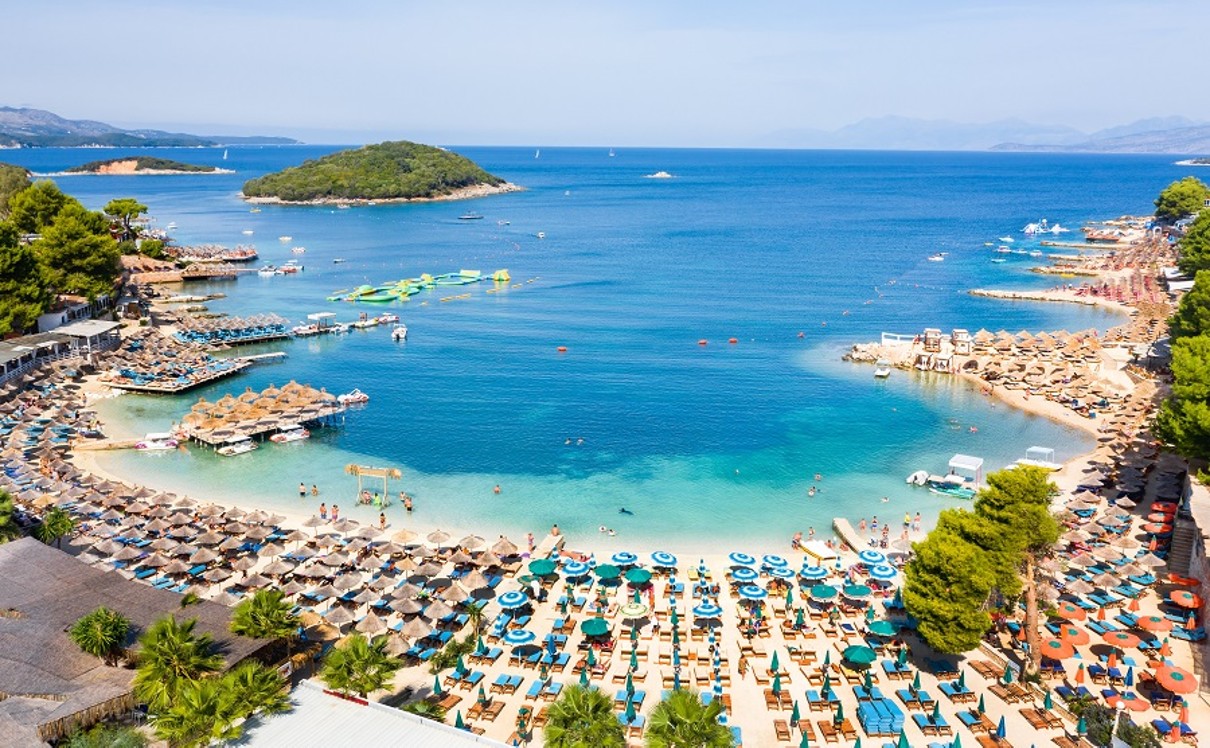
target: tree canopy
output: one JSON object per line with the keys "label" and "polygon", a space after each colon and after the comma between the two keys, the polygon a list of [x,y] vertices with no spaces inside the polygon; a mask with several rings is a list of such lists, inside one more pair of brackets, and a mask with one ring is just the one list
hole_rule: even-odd
{"label": "tree canopy", "polygon": [[548,721],[544,731],[544,745],[548,748],[622,748],[626,742],[622,726],[614,712],[611,698],[596,687],[573,684],[563,688],[560,696],[550,705]]}
{"label": "tree canopy", "polygon": [[20,536],[20,530],[14,518],[15,507],[11,494],[0,488],[0,544],[13,540]]}
{"label": "tree canopy", "polygon": [[223,659],[214,649],[212,636],[204,633],[195,635],[196,619],[179,622],[171,615],[153,623],[139,639],[138,667],[134,681],[134,695],[147,705],[152,712],[163,712],[174,703],[186,684],[218,671],[222,667]]}
{"label": "tree canopy", "polygon": [[70,196],[62,192],[53,181],[43,180],[34,183],[12,195],[9,200],[9,219],[20,233],[38,233],[51,224],[64,208],[73,204],[82,208],[79,202]]}
{"label": "tree canopy", "polygon": [[134,241],[135,233],[132,228],[132,222],[148,210],[147,206],[140,203],[134,198],[115,198],[107,203],[103,209],[103,213],[119,222],[122,227],[120,241]]}
{"label": "tree canopy", "polygon": [[1179,254],[1178,264],[1183,273],[1194,274],[1202,270],[1210,270],[1210,209],[1198,215],[1187,229],[1185,234],[1178,242]]}
{"label": "tree canopy", "polygon": [[63,208],[33,245],[36,256],[43,265],[49,286],[54,292],[77,294],[91,299],[112,292],[119,272],[120,252],[117,242],[107,233],[108,222],[103,215],[88,211],[77,203]]}
{"label": "tree canopy", "polygon": [[31,246],[20,244],[15,227],[10,223],[0,223],[0,336],[32,327],[51,301],[51,295],[46,287],[43,270]]}
{"label": "tree canopy", "polygon": [[9,201],[14,194],[23,190],[30,185],[29,172],[25,168],[5,163],[0,163],[0,220],[5,219],[9,212]]}
{"label": "tree canopy", "polygon": [[1157,219],[1164,221],[1171,222],[1196,213],[1204,207],[1205,200],[1210,196],[1210,189],[1205,184],[1195,177],[1190,176],[1172,183],[1163,190],[1155,201],[1156,210],[1155,214]]}
{"label": "tree canopy", "polygon": [[366,200],[428,198],[447,195],[460,188],[476,185],[500,185],[504,180],[490,174],[465,157],[435,147],[404,141],[393,141],[338,152],[246,182],[242,192],[249,197],[274,197],[284,201],[299,202],[314,200]]}
{"label": "tree canopy", "polygon": [[355,693],[364,698],[370,693],[385,687],[403,663],[386,652],[386,639],[382,638],[371,640],[360,634],[353,634],[339,647],[333,648],[325,658],[320,676],[329,687],[346,694]]}
{"label": "tree canopy", "polygon": [[1171,395],[1161,405],[1157,418],[1157,425],[1160,435],[1186,457],[1210,459],[1210,333],[1190,337],[1180,337],[1173,342],[1171,367],[1173,378]]}
{"label": "tree canopy", "polygon": [[289,710],[289,702],[285,682],[277,672],[255,662],[246,662],[221,677],[209,677],[190,680],[183,683],[175,699],[165,709],[152,715],[156,736],[166,741],[174,748],[199,748],[213,743],[237,740],[243,735],[245,718],[257,713],[272,714]]}
{"label": "tree canopy", "polygon": [[708,703],[703,703],[700,694],[688,689],[678,689],[670,692],[653,710],[649,718],[645,738],[646,748],[729,748],[735,743],[728,727],[719,723],[718,719],[724,708],[720,701],[711,699]]}
{"label": "tree canopy", "polygon": [[101,659],[107,664],[113,664],[124,650],[131,623],[125,616],[109,608],[101,607],[79,618],[68,631],[69,637],[85,652]]}
{"label": "tree canopy", "polygon": [[1184,294],[1175,313],[1170,320],[1170,330],[1173,338],[1192,337],[1200,335],[1210,334],[1210,269],[1198,271],[1192,288]]}

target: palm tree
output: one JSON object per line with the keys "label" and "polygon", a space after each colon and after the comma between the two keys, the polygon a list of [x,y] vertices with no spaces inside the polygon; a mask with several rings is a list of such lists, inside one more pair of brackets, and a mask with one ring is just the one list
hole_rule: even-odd
{"label": "palm tree", "polygon": [[164,712],[176,699],[177,694],[185,684],[219,670],[223,664],[223,658],[213,651],[212,637],[207,634],[194,635],[197,618],[178,623],[172,615],[154,622],[140,639],[139,665],[134,680],[134,693],[139,700],[147,704],[152,712]]}
{"label": "palm tree", "polygon": [[626,744],[622,726],[613,711],[612,701],[596,687],[584,687],[577,684],[564,688],[560,697],[550,706],[547,726],[544,731],[544,745],[550,748],[621,748]]}
{"label": "palm tree", "polygon": [[61,539],[74,531],[75,523],[71,515],[61,508],[53,507],[46,513],[41,522],[34,530],[34,534],[39,540],[48,545],[52,543],[61,548]]}
{"label": "palm tree", "polygon": [[285,639],[287,644],[287,658],[290,654],[290,646],[297,633],[301,618],[292,612],[292,606],[281,591],[276,589],[262,589],[256,591],[253,596],[242,601],[235,607],[230,627],[232,633],[253,638],[274,639]]}
{"label": "palm tree", "polygon": [[646,734],[646,747],[651,748],[730,748],[733,744],[732,733],[717,721],[724,708],[719,700],[712,700],[707,704],[703,704],[698,693],[687,689],[681,689],[672,692],[654,708],[649,718]]}
{"label": "palm tree", "polygon": [[468,617],[468,622],[471,626],[473,635],[481,633],[483,629],[484,609],[486,606],[486,601],[480,602],[471,602],[467,604],[466,609]]}
{"label": "palm tree", "polygon": [[360,634],[354,634],[345,641],[344,646],[333,649],[325,658],[321,673],[321,677],[329,687],[347,694],[356,693],[364,699],[371,692],[384,688],[402,665],[402,661],[386,653],[386,637],[379,637],[372,641]]}
{"label": "palm tree", "polygon": [[288,710],[290,706],[286,682],[277,671],[257,662],[249,661],[241,664],[223,676],[224,687],[234,694],[238,710],[247,714],[273,714]]}
{"label": "palm tree", "polygon": [[239,738],[242,733],[242,726],[233,726],[239,716],[235,703],[235,694],[224,686],[223,680],[212,678],[184,681],[169,705],[162,711],[151,714],[151,721],[157,737],[168,742],[174,748],[199,748],[215,741],[231,741]]}
{"label": "palm tree", "polygon": [[16,538],[20,536],[20,530],[14,519],[15,508],[11,495],[6,491],[0,489],[0,544]]}
{"label": "palm tree", "polygon": [[77,620],[69,630],[69,636],[84,652],[99,657],[106,665],[112,665],[123,652],[130,629],[130,621],[121,614],[102,606]]}
{"label": "palm tree", "polygon": [[444,722],[447,716],[447,712],[446,708],[434,702],[420,700],[403,705],[400,710],[428,719],[439,722]]}

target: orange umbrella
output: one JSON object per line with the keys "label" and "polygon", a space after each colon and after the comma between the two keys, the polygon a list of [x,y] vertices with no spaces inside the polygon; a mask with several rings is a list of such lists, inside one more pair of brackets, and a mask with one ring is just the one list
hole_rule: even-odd
{"label": "orange umbrella", "polygon": [[1076,626],[1068,624],[1064,625],[1060,628],[1059,638],[1075,646],[1085,645],[1091,641],[1090,636],[1085,630]]}
{"label": "orange umbrella", "polygon": [[1106,612],[1104,607],[1100,607],[1102,608],[1098,608],[1096,618],[1099,621],[1106,621]]}
{"label": "orange umbrella", "polygon": [[1202,600],[1200,596],[1188,590],[1182,589],[1171,591],[1169,598],[1173,603],[1183,608],[1194,609],[1200,608],[1202,604]]}
{"label": "orange umbrella", "polygon": [[1108,631],[1103,634],[1105,641],[1112,645],[1122,649],[1136,647],[1140,642],[1140,637],[1131,633],[1124,631]]}
{"label": "orange umbrella", "polygon": [[[1053,638],[1045,641],[1041,644],[1040,648],[1042,656],[1057,660],[1065,659],[1071,657],[1075,654],[1075,648],[1070,642],[1062,639]],[[1078,676],[1083,674],[1081,670]]]}
{"label": "orange umbrella", "polygon": [[1152,615],[1139,618],[1137,624],[1138,628],[1149,631],[1158,632],[1164,632],[1172,630],[1173,626],[1172,622],[1166,618],[1161,616]]}
{"label": "orange umbrella", "polygon": [[[1138,612],[1140,609],[1140,604],[1138,598],[1133,598],[1132,597],[1127,609],[1131,612]],[[1100,610],[1104,610],[1103,608]]]}
{"label": "orange umbrella", "polygon": [[1059,603],[1056,609],[1056,614],[1061,618],[1071,621],[1077,621],[1084,620],[1087,614],[1085,610],[1077,605],[1068,601],[1064,601]]}
{"label": "orange umbrella", "polygon": [[1161,501],[1153,503],[1152,508],[1153,510],[1158,512],[1173,513],[1177,510],[1177,505],[1173,502],[1168,502]]}
{"label": "orange umbrella", "polygon": [[1156,681],[1164,688],[1174,693],[1191,693],[1197,689],[1197,681],[1195,676],[1189,671],[1174,666],[1166,665],[1156,669],[1155,674]]}
{"label": "orange umbrella", "polygon": [[1108,656],[1107,663],[1107,667],[1111,669],[1117,667],[1118,663],[1117,653],[1116,650],[1112,650]]}
{"label": "orange umbrella", "polygon": [[1157,550],[1158,545],[1156,537],[1152,537],[1149,543],[1148,547],[1149,551],[1153,551]]}
{"label": "orange umbrella", "polygon": [[1170,742],[1176,742],[1180,740],[1181,736],[1181,727],[1180,722],[1171,723],[1171,728],[1168,736]]}
{"label": "orange umbrella", "polygon": [[1084,665],[1085,664],[1081,663],[1078,668],[1075,675],[1075,682],[1078,684],[1083,684],[1085,680],[1085,670]]}
{"label": "orange umbrella", "polygon": [[1187,724],[1189,720],[1189,716],[1188,705],[1186,701],[1182,699],[1181,705],[1179,713],[1179,721]]}
{"label": "orange umbrella", "polygon": [[[1117,701],[1124,705],[1128,709],[1132,711],[1139,712],[1145,711],[1151,708],[1151,703],[1134,695],[1133,694],[1131,699],[1122,698],[1118,698]],[[1110,704],[1113,706],[1116,708],[1116,704]]]}
{"label": "orange umbrella", "polygon": [[1167,657],[1171,656],[1171,647],[1167,638],[1166,637],[1163,641],[1159,650],[1159,654],[1163,657]]}

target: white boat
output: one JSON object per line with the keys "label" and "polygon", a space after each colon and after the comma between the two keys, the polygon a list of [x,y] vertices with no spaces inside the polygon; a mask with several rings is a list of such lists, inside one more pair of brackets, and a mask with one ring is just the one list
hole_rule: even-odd
{"label": "white boat", "polygon": [[337,205],[337,209],[342,210],[346,210],[350,209],[350,205],[343,203]]}
{"label": "white boat", "polygon": [[540,157],[540,149],[536,149],[535,151],[534,158],[537,159]]}
{"label": "white boat", "polygon": [[249,436],[231,438],[221,447],[216,452],[223,456],[234,456],[247,453],[255,450],[260,447]]}
{"label": "white boat", "polygon": [[469,221],[472,220],[482,220],[483,216],[475,212],[471,211],[458,216],[459,220]]}
{"label": "white boat", "polygon": [[1032,446],[1026,450],[1026,457],[1016,461],[1016,465],[1039,467],[1047,470],[1054,471],[1062,469],[1063,465],[1055,460],[1055,450],[1051,448],[1042,446]]}
{"label": "white boat", "polygon": [[921,486],[926,485],[929,475],[927,471],[919,470],[909,475],[906,479],[906,483],[910,485],[916,485]]}
{"label": "white boat", "polygon": [[334,264],[341,264],[345,262],[344,258],[334,258],[333,261]]}
{"label": "white boat", "polygon": [[258,276],[265,277],[270,277],[277,274],[277,268],[272,265],[266,265],[257,270]]}
{"label": "white boat", "polygon": [[1002,246],[997,247],[996,252],[1004,254],[1010,253],[1014,250],[1005,245],[1000,245]]}
{"label": "white boat", "polygon": [[250,213],[260,213],[263,211],[258,207],[254,207],[250,209]]}
{"label": "white boat", "polygon": [[377,324],[390,324],[399,322],[399,318],[397,314],[385,312],[376,316]]}
{"label": "white boat", "polygon": [[318,326],[314,324],[309,324],[305,325],[300,325],[296,326],[291,329],[292,334],[299,337],[307,337],[316,335],[320,333],[320,330]]}
{"label": "white boat", "polygon": [[330,326],[329,331],[332,334],[345,334],[349,332],[350,328],[348,324],[342,323],[336,323]]}
{"label": "white boat", "polygon": [[358,389],[354,389],[348,393],[342,394],[337,397],[338,402],[344,405],[361,404],[368,402],[369,396]]}
{"label": "white boat", "polygon": [[391,336],[394,341],[405,341],[409,330],[405,324],[396,324],[392,329]]}
{"label": "white boat", "polygon": [[1013,243],[1014,239],[1011,237],[1006,236],[1004,237],[999,237],[999,241],[1003,243]]}
{"label": "white boat", "polygon": [[279,241],[285,243],[292,241],[292,236],[284,235],[278,237]]}
{"label": "white boat", "polygon": [[612,158],[613,157],[615,157],[615,153],[613,149],[611,148],[609,151],[608,156]]}
{"label": "white boat", "polygon": [[546,235],[544,231],[539,231],[535,236],[539,239],[545,239]]}
{"label": "white boat", "polygon": [[269,437],[271,442],[280,443],[287,443],[304,440],[310,437],[310,432],[301,426],[294,426],[283,430]]}
{"label": "white boat", "polygon": [[881,359],[876,362],[876,368],[874,372],[874,378],[885,379],[891,375],[891,367],[890,362]]}
{"label": "white boat", "polygon": [[225,148],[223,155],[222,156],[222,160],[226,161],[228,158],[228,152]]}
{"label": "white boat", "polygon": [[1044,253],[1040,250],[1033,250],[1029,252],[1029,256],[1034,257],[1042,257]]}
{"label": "white boat", "polygon": [[306,251],[306,247],[296,246],[291,249],[292,254],[304,254]]}
{"label": "white boat", "polygon": [[645,175],[644,174],[644,178],[653,179],[669,179],[674,178],[672,174],[666,171],[661,170],[651,174]]}
{"label": "white boat", "polygon": [[173,230],[177,228],[177,224],[175,222],[171,222],[166,225],[166,230]]}
{"label": "white boat", "polygon": [[931,262],[941,262],[945,260],[945,253],[940,253],[929,256],[927,259]]}
{"label": "white boat", "polygon": [[243,230],[241,233],[244,235],[250,236],[254,234],[254,230]]}
{"label": "white boat", "polygon": [[136,443],[135,448],[144,451],[162,451],[175,449],[179,446],[179,442],[171,433],[163,432],[158,432],[154,433],[147,433],[142,440]]}

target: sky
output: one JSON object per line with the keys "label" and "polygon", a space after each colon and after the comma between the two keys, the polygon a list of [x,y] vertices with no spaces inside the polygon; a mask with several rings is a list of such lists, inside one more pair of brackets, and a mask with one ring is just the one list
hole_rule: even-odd
{"label": "sky", "polygon": [[[315,142],[349,142],[401,137],[430,142],[471,144],[759,146],[775,131],[832,129],[860,120],[888,115],[978,123],[1010,118],[1093,131],[1147,117],[1174,115],[1210,121],[1210,97],[1204,96],[1207,61],[1203,32],[1210,24],[1210,4],[1204,0],[988,0],[876,0],[747,2],[620,0],[602,3],[459,0],[455,2],[268,0],[60,0],[11,4],[3,13],[8,72],[0,82],[0,105],[44,108],[66,117],[208,134],[278,134]],[[1188,75],[1188,96],[1180,96],[1182,74]]]}

